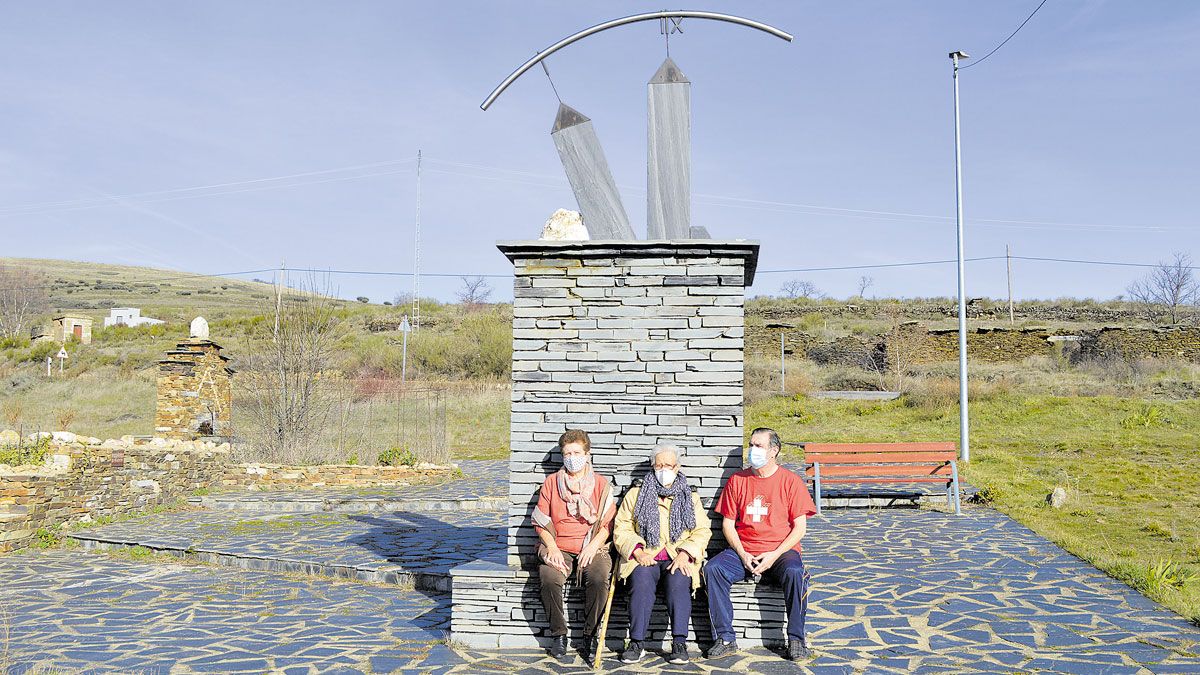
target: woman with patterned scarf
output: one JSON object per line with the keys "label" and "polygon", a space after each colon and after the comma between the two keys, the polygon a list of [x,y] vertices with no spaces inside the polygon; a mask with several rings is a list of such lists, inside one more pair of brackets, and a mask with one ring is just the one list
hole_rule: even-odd
{"label": "woman with patterned scarf", "polygon": [[701,568],[711,533],[708,515],[680,467],[681,450],[675,446],[665,445],[653,448],[651,459],[653,471],[629,490],[623,499],[614,524],[614,541],[620,560],[619,577],[630,580],[630,641],[620,660],[626,663],[635,663],[642,658],[647,630],[660,579],[665,577],[667,611],[671,618],[672,646],[668,661],[676,664],[689,662],[686,642],[690,621],[692,597],[700,582]]}
{"label": "woman with patterned scarf", "polygon": [[590,439],[584,430],[569,430],[558,439],[564,462],[563,468],[544,479],[532,518],[540,541],[537,548],[542,601],[550,622],[551,655],[560,658],[566,656],[568,630],[563,599],[563,589],[567,576],[573,571],[585,590],[584,660],[589,662],[597,648],[596,632],[606,604],[612,562],[610,552],[609,537],[616,508],[609,480],[594,471],[590,461]]}

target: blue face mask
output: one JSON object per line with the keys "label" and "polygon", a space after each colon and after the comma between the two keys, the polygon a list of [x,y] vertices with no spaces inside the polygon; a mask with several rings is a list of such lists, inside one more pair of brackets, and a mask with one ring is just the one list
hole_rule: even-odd
{"label": "blue face mask", "polygon": [[750,465],[756,469],[761,469],[768,463],[767,450],[755,446],[751,446],[748,455]]}

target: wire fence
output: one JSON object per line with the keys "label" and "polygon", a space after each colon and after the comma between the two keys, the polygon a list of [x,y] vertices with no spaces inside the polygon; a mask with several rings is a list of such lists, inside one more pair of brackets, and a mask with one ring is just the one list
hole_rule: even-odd
{"label": "wire fence", "polygon": [[[305,432],[289,436],[277,433],[279,425],[289,423],[286,417],[251,413],[264,408],[247,399],[275,395],[277,390],[241,391],[233,409],[234,434],[247,443],[243,451],[249,459],[287,463],[401,464],[430,463],[445,465],[451,461],[446,422],[446,392],[439,388],[405,385],[397,381],[368,379],[322,383],[312,395],[315,401],[303,422],[306,426]],[[286,443],[273,442],[282,436],[288,438]]]}

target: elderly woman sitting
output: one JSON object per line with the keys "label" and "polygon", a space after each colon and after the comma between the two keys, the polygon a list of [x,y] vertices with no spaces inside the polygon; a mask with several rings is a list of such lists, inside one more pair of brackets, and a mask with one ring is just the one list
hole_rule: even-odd
{"label": "elderly woman sitting", "polygon": [[699,586],[703,559],[711,535],[709,519],[699,499],[680,470],[681,451],[675,446],[664,445],[653,448],[651,461],[654,471],[629,489],[623,500],[614,525],[614,543],[620,557],[619,577],[630,579],[630,643],[621,656],[621,662],[632,663],[639,661],[645,652],[643,646],[660,579],[665,578],[667,611],[670,615],[673,640],[669,663],[686,663],[689,658],[686,643],[691,612],[692,595]]}
{"label": "elderly woman sitting", "polygon": [[609,535],[616,508],[609,480],[594,471],[591,465],[590,440],[585,431],[569,430],[558,439],[563,459],[563,468],[547,477],[542,484],[532,519],[539,538],[538,552],[541,598],[550,623],[551,655],[560,658],[566,655],[568,627],[563,604],[563,590],[567,575],[574,572],[585,588],[584,659],[590,659],[598,649],[596,633],[605,606],[612,563],[609,551]]}

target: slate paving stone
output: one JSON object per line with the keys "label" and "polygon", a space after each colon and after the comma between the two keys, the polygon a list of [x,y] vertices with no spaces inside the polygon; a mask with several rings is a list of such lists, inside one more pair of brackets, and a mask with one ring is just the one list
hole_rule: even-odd
{"label": "slate paving stone", "polygon": [[[933,510],[832,510],[811,522],[804,555],[814,579],[808,626],[815,659],[798,666],[763,648],[745,648],[739,655],[713,663],[699,657],[687,667],[669,666],[657,654],[632,667],[606,658],[608,672],[714,673],[719,672],[1028,672],[1059,665],[1071,672],[1200,672],[1200,657],[1170,649],[1200,642],[1200,630],[989,509],[967,508],[961,518]],[[0,558],[0,601],[9,598],[13,673],[31,667],[142,673],[172,658],[179,669],[200,665],[259,672],[401,672],[453,674],[487,672],[592,672],[579,658],[558,665],[539,650],[455,651],[443,642],[450,611],[446,593],[218,567],[135,562],[67,550]],[[264,561],[290,562],[310,571],[442,572],[475,555],[502,557],[505,515],[499,512],[424,512],[416,513],[243,514],[228,512],[173,514],[109,525],[112,540],[208,543],[215,554],[261,556]],[[503,462],[490,464],[492,486],[457,486],[458,494],[487,491],[504,482]]]}

